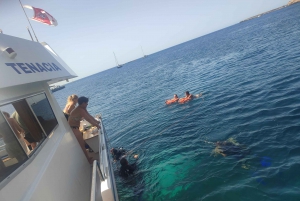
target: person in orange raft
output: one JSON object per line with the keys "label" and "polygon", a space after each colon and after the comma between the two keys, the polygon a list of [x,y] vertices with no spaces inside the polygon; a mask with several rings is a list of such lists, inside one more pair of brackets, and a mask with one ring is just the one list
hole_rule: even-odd
{"label": "person in orange raft", "polygon": [[178,103],[182,103],[182,104],[187,102],[193,99],[193,98],[197,98],[203,95],[202,94],[202,93],[194,95],[190,94],[189,91],[186,91],[185,93],[185,97],[179,99],[178,102]]}
{"label": "person in orange raft", "polygon": [[174,94],[174,98],[172,99],[166,100],[165,102],[167,105],[178,102],[179,99],[177,95],[178,94]]}

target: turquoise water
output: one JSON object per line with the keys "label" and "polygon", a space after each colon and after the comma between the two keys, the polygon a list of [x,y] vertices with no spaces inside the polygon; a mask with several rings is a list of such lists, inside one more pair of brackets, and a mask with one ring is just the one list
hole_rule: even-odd
{"label": "turquoise water", "polygon": [[[119,178],[116,169],[115,173],[120,200],[179,200],[232,200],[300,200],[300,134],[300,98],[299,94],[300,78],[300,3],[243,23],[238,24],[165,50],[126,64],[120,69],[114,68],[68,84],[65,89],[53,93],[63,109],[68,94],[84,95],[90,98],[88,109],[91,114],[101,113],[112,145],[116,147],[123,147],[140,155],[137,173],[128,179]],[[224,156],[211,154],[215,146],[209,142],[223,141],[230,138],[245,146],[249,151],[243,159],[233,156]],[[171,98],[175,92],[182,97],[187,89],[194,94],[202,92],[203,96],[186,104],[165,105],[164,100]]]}

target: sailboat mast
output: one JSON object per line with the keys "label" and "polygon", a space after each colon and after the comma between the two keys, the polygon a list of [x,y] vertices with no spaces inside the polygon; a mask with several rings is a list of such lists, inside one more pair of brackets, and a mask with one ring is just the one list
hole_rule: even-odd
{"label": "sailboat mast", "polygon": [[144,57],[145,57],[145,55],[143,51],[142,46],[140,46]]}
{"label": "sailboat mast", "polygon": [[148,56],[146,54],[145,56],[142,46],[140,46],[141,48],[141,52],[142,50],[143,56],[144,58]]}
{"label": "sailboat mast", "polygon": [[115,59],[117,67],[118,66],[119,66],[115,53],[113,52]]}
{"label": "sailboat mast", "polygon": [[117,67],[117,68],[121,68],[123,66],[119,64],[116,57],[115,53],[113,52],[115,59]]}

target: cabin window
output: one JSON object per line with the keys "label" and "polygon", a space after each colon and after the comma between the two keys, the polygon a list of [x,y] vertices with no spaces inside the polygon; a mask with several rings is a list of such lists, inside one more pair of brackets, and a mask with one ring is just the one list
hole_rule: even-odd
{"label": "cabin window", "polygon": [[58,124],[51,107],[45,94],[42,93],[23,99],[11,103],[6,105],[0,106],[0,178],[0,182],[24,163],[43,142],[46,138],[54,129]]}
{"label": "cabin window", "polygon": [[17,138],[12,130],[9,122],[2,112],[1,114],[0,112],[0,158],[1,156],[0,165],[0,182],[3,180],[14,171],[24,163],[28,158],[23,148],[22,147],[20,142],[22,141],[21,136]]}
{"label": "cabin window", "polygon": [[58,123],[56,119],[52,109],[45,94],[38,94],[40,95],[33,96],[29,98],[26,99],[28,103],[31,107],[35,115],[39,121],[47,136],[48,135],[54,130]]}

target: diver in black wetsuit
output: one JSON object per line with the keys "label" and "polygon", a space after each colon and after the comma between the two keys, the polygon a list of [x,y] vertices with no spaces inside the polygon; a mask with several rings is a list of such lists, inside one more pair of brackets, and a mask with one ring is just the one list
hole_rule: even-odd
{"label": "diver in black wetsuit", "polygon": [[110,151],[113,157],[114,161],[117,161],[121,159],[122,157],[122,156],[126,155],[126,150],[122,148],[116,149],[117,148],[112,148]]}
{"label": "diver in black wetsuit", "polygon": [[229,156],[234,156],[239,159],[241,159],[243,158],[251,152],[244,146],[233,142],[227,141],[218,141],[214,144],[216,145],[215,152],[216,153],[218,153],[224,156],[224,157]]}
{"label": "diver in black wetsuit", "polygon": [[133,173],[136,169],[136,163],[130,164],[128,164],[128,161],[124,158],[123,157],[120,161],[121,167],[119,173],[119,175],[123,177],[127,177],[132,174],[133,174]]}

